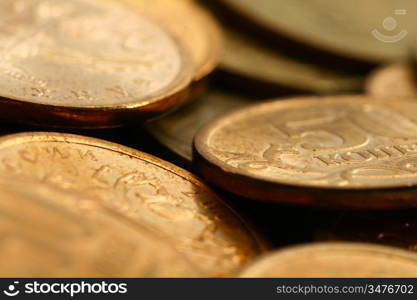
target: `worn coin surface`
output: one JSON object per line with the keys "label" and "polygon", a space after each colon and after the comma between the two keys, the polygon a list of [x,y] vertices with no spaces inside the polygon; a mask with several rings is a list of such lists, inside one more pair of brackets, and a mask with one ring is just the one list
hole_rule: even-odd
{"label": "worn coin surface", "polygon": [[379,68],[370,75],[365,85],[365,87],[367,94],[374,96],[388,97],[393,96],[408,98],[417,98],[417,83],[414,78],[412,67],[406,63],[398,63],[389,65]]}
{"label": "worn coin surface", "polygon": [[200,127],[219,116],[234,109],[240,108],[255,102],[253,99],[247,98],[240,95],[219,90],[211,90],[197,100],[183,107],[174,113],[149,123],[147,127],[148,131],[162,144],[186,161],[191,162],[192,158],[192,144],[194,136]]}
{"label": "worn coin surface", "polygon": [[271,49],[252,40],[243,34],[232,30],[225,30],[225,50],[220,64],[221,69],[236,76],[245,78],[270,85],[279,88],[300,92],[319,93],[324,94],[340,92],[356,91],[360,90],[362,83],[362,77],[355,75],[351,75],[338,72],[313,63],[309,60],[302,60],[301,57],[292,57]]}
{"label": "worn coin surface", "polygon": [[49,276],[82,277],[88,276],[101,277],[138,277],[197,276],[202,274],[166,241],[140,225],[132,223],[120,214],[74,191],[65,191],[37,182],[26,181],[19,178],[2,178],[0,180],[1,234],[0,245],[1,250],[0,261],[0,276],[13,277]]}
{"label": "worn coin surface", "polygon": [[389,247],[358,243],[317,243],[292,247],[269,254],[260,259],[249,266],[241,273],[241,277],[417,277],[417,255],[414,253]]}
{"label": "worn coin surface", "polygon": [[225,115],[201,129],[195,139],[195,166],[206,179],[229,191],[258,200],[322,206],[346,207],[366,209],[416,206],[417,180],[416,156],[417,152],[417,102],[391,98],[374,98],[358,96],[334,96],[330,97],[311,97],[297,98],[281,101],[274,101],[241,109],[233,113]]}
{"label": "worn coin surface", "polygon": [[11,120],[50,126],[81,127],[107,127],[118,126],[132,120],[145,119],[163,112],[177,104],[181,99],[181,93],[190,82],[193,72],[193,64],[178,42],[172,38],[168,32],[145,16],[121,1],[109,0],[76,0],[62,1],[40,0],[3,0],[0,5],[0,75],[1,117]]}
{"label": "worn coin surface", "polygon": [[141,0],[122,0],[142,12],[154,18],[157,22],[162,24],[176,36],[186,47],[192,56],[195,65],[195,71],[194,80],[200,80],[212,72],[217,65],[219,61],[221,53],[221,31],[217,22],[208,11],[197,5],[194,1],[176,0],[157,0],[153,1]]}
{"label": "worn coin surface", "polygon": [[91,138],[57,133],[25,133],[0,138],[0,172],[6,172],[23,177],[33,178],[65,188],[71,188],[97,199],[106,206],[124,215],[134,222],[142,224],[163,235],[170,242],[206,275],[220,275],[232,273],[256,255],[261,249],[257,239],[236,214],[218,198],[200,181],[189,173],[175,166],[147,154],[115,144]]}
{"label": "worn coin surface", "polygon": [[415,33],[412,29],[416,27],[417,22],[412,12],[417,10],[417,3],[412,0],[402,0],[398,1],[382,0],[358,1],[360,0],[346,1],[318,0],[309,1],[297,0],[263,0],[259,1],[243,0],[216,0],[226,5],[241,16],[261,27],[280,36],[284,36],[303,45],[307,45],[316,49],[356,60],[377,63],[402,57],[406,57],[410,43],[415,37]]}

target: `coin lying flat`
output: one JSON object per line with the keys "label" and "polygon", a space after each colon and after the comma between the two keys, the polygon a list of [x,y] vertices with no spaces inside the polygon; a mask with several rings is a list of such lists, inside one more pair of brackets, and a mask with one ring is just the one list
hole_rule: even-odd
{"label": "coin lying flat", "polygon": [[356,60],[375,63],[405,57],[411,41],[415,38],[415,34],[412,30],[417,24],[412,12],[417,9],[417,2],[410,0],[392,1],[388,0],[356,1],[342,1],[320,0],[307,1],[299,0],[263,0],[259,1],[243,0],[218,0],[241,16],[266,30],[279,36],[283,36],[300,44],[309,46],[315,49]]}
{"label": "coin lying flat", "polygon": [[218,90],[212,90],[197,100],[183,107],[174,113],[149,123],[147,127],[148,131],[162,144],[186,161],[190,162],[192,159],[192,141],[198,129],[211,120],[225,113],[234,109],[240,108],[253,102],[253,100],[239,95]]}
{"label": "coin lying flat", "polygon": [[370,209],[416,206],[417,171],[416,167],[417,123],[417,102],[391,98],[375,98],[356,96],[336,96],[332,97],[306,97],[266,103],[245,108],[233,113],[225,115],[201,129],[195,139],[195,162],[197,170],[208,180],[233,193],[258,200],[330,207],[344,207]]}
{"label": "coin lying flat", "polygon": [[195,71],[194,80],[198,81],[212,72],[218,63],[221,51],[221,31],[216,21],[207,10],[204,10],[192,1],[176,0],[157,0],[153,1],[139,0],[121,0],[142,12],[152,17],[165,26],[169,30],[179,39],[180,39],[189,51],[195,64]]}
{"label": "coin lying flat", "polygon": [[232,30],[225,30],[225,50],[220,66],[223,70],[236,76],[246,78],[278,88],[301,92],[320,93],[331,93],[351,91],[357,91],[361,89],[362,79],[360,76],[346,74],[311,63],[311,61],[303,60],[300,57],[294,58],[261,45],[242,34]]}
{"label": "coin lying flat", "polygon": [[315,239],[319,241],[340,241],[363,242],[369,242],[383,244],[407,249],[417,251],[417,211],[414,209],[405,209],[407,210],[373,211],[351,211],[341,212],[331,224],[320,229],[315,234]]}
{"label": "coin lying flat", "polygon": [[83,127],[90,128],[119,126],[128,122],[142,120],[161,113],[174,106],[181,100],[182,92],[190,82],[193,72],[192,63],[179,44],[161,27],[122,2],[113,0],[79,0],[61,1],[39,0],[3,0],[0,5],[0,17],[5,21],[0,24],[0,74],[1,118],[16,121],[46,126],[67,127]]}
{"label": "coin lying flat", "polygon": [[269,254],[255,262],[241,273],[241,277],[413,277],[417,276],[417,255],[414,253],[389,247],[357,243],[318,243],[307,245],[294,247],[283,250],[276,251],[275,253]]}
{"label": "coin lying flat", "polygon": [[236,214],[218,198],[200,181],[189,173],[175,166],[147,154],[115,144],[91,138],[57,133],[29,133],[6,136],[0,140],[0,172],[6,172],[25,178],[37,179],[64,188],[70,188],[81,192],[95,199],[100,199],[101,203],[127,217],[134,222],[144,225],[164,236],[171,243],[206,275],[222,275],[232,273],[256,255],[261,249],[257,239]]}
{"label": "coin lying flat", "polygon": [[91,277],[146,277],[197,276],[201,273],[183,257],[166,241],[156,237],[154,233],[139,225],[131,223],[118,213],[101,205],[95,200],[91,200],[75,192],[56,189],[44,184],[26,181],[19,178],[0,178],[1,235],[0,244],[0,276],[13,277],[57,277]]}
{"label": "coin lying flat", "polygon": [[370,75],[365,86],[367,94],[374,96],[388,97],[392,96],[408,98],[417,98],[417,84],[413,77],[412,67],[406,63],[398,63],[385,66],[379,68]]}

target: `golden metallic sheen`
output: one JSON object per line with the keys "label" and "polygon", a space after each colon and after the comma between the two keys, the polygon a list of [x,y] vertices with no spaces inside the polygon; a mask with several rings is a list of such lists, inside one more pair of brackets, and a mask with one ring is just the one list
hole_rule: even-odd
{"label": "golden metallic sheen", "polygon": [[338,206],[362,208],[384,208],[416,206],[417,167],[415,162],[417,151],[417,102],[391,98],[373,98],[357,96],[335,96],[333,97],[309,97],[270,102],[246,108],[224,116],[203,128],[197,135],[195,142],[197,167],[204,177],[226,189],[244,196],[267,201],[280,201],[303,204],[326,206]]}
{"label": "golden metallic sheen", "polygon": [[269,254],[255,262],[241,273],[241,277],[417,277],[417,255],[414,253],[389,247],[357,243],[318,243],[308,245],[292,247]]}
{"label": "golden metallic sheen", "polygon": [[417,98],[417,83],[414,77],[411,65],[404,63],[397,63],[381,67],[372,73],[367,81],[365,86],[367,94],[380,97],[392,97],[390,96],[409,98]]}
{"label": "golden metallic sheen", "polygon": [[7,172],[23,178],[32,178],[64,188],[77,190],[95,199],[100,199],[100,203],[124,215],[132,221],[148,227],[163,236],[206,275],[222,275],[232,273],[260,252],[257,240],[237,215],[208,189],[204,184],[188,172],[147,154],[115,144],[91,138],[57,133],[28,133],[8,136],[0,139],[0,172]]}
{"label": "golden metallic sheen", "polygon": [[0,75],[1,117],[23,122],[54,126],[81,127],[106,127],[117,126],[130,120],[133,116],[147,118],[171,107],[179,101],[178,93],[189,83],[193,71],[189,61],[179,45],[166,31],[143,15],[119,1],[111,0],[74,0],[62,1],[40,0],[3,0],[0,4],[0,17],[5,21],[0,24]]}
{"label": "golden metallic sheen", "polygon": [[195,71],[194,80],[198,81],[209,74],[217,66],[221,53],[221,31],[216,21],[207,10],[200,7],[192,1],[178,0],[120,0],[127,3],[136,9],[154,18],[157,22],[162,24],[178,38],[185,46],[190,53],[195,64]]}
{"label": "golden metallic sheen", "polygon": [[0,243],[0,277],[7,277],[129,277],[172,277],[197,276],[201,275],[200,271],[179,254],[170,244],[140,225],[132,223],[120,214],[102,205],[98,202],[73,191],[65,191],[37,182],[27,181],[20,178],[2,178],[0,180],[0,206],[1,210],[0,225],[1,236]]}

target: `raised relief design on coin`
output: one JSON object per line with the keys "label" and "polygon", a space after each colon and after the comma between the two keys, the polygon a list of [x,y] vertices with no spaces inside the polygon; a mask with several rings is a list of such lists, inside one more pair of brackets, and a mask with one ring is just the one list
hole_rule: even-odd
{"label": "raised relief design on coin", "polygon": [[146,104],[164,93],[170,93],[182,81],[184,64],[184,59],[177,43],[159,27],[117,1],[77,0],[62,1],[44,0],[3,0],[0,4],[0,88],[2,97],[48,105],[75,107],[98,107],[131,105]]}
{"label": "raised relief design on coin", "polygon": [[[362,190],[384,188],[403,188],[417,185],[417,117],[417,104],[412,101],[401,101],[397,99],[386,100],[351,96],[339,97],[309,98],[270,102],[241,110],[223,117],[205,127],[197,136],[195,143],[198,154],[197,161],[202,162],[199,168],[203,175],[208,176],[218,184],[220,181],[207,169],[214,170],[219,177],[240,180],[248,179],[273,185],[277,188],[281,185],[306,188],[321,188],[341,190]],[[259,184],[255,189],[260,190]],[[340,201],[335,197],[334,202]]]}
{"label": "raised relief design on coin", "polygon": [[1,228],[0,249],[0,276],[131,276],[138,277],[197,276],[201,273],[183,257],[166,241],[138,225],[129,222],[121,215],[101,205],[98,201],[89,199],[73,191],[65,191],[37,182],[26,181],[19,178],[0,178],[0,205],[2,212],[0,219]]}
{"label": "raised relief design on coin", "polygon": [[417,183],[417,176],[415,162],[417,151],[417,105],[411,102],[389,101],[350,97],[337,97],[333,99],[311,99],[280,101],[260,105],[228,115],[207,127],[199,137],[197,147],[210,159],[214,159],[239,173],[257,177],[267,180],[300,185],[347,188],[351,187],[362,188],[394,186],[406,186]]}
{"label": "raised relief design on coin", "polygon": [[172,240],[172,244],[208,275],[231,273],[259,252],[256,240],[237,216],[203,184],[187,172],[146,154],[114,144],[89,138],[62,134],[39,133],[10,136],[0,141],[0,170],[24,177],[35,178],[47,183],[80,191],[92,197],[100,199],[102,203],[135,221],[152,229]]}

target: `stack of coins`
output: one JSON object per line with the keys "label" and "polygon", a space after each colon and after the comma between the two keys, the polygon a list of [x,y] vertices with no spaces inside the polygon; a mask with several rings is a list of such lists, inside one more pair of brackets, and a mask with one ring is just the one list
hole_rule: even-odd
{"label": "stack of coins", "polygon": [[1,241],[0,277],[342,277],[417,276],[417,80],[417,46],[416,21],[410,13],[417,5],[413,0],[397,2],[376,0],[365,3],[327,0],[304,1],[298,0],[227,0],[205,1],[177,0],[2,0],[0,5],[0,171]]}

